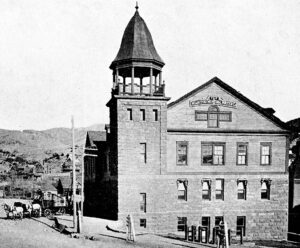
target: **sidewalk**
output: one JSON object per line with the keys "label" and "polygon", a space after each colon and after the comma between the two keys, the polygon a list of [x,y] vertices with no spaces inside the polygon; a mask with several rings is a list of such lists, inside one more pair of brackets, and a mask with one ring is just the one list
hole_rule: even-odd
{"label": "sidewalk", "polygon": [[[118,221],[114,221],[103,219],[87,217],[83,217],[83,226],[81,235],[95,238],[96,240],[100,240],[104,238],[109,238],[121,240],[124,240],[124,246],[130,245],[134,245],[136,247],[184,247],[188,248],[205,247],[216,247],[216,245],[208,244],[195,243],[189,242],[175,238],[162,236],[154,234],[136,233],[136,241],[134,244],[126,242],[126,230],[120,229],[122,222]],[[57,216],[59,222],[70,227],[67,229],[74,232],[73,225],[73,216]],[[246,243],[243,245],[232,245],[229,247],[242,247],[244,248],[255,247],[254,243]],[[107,226],[115,231],[107,230]]]}

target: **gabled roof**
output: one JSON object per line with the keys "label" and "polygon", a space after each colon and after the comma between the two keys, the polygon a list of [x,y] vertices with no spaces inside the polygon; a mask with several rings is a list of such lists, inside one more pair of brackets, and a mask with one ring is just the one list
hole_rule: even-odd
{"label": "gabled roof", "polygon": [[106,141],[106,132],[104,131],[88,131],[87,133],[86,142],[85,146],[88,147],[96,147],[96,146],[95,142]]}
{"label": "gabled roof", "polygon": [[122,61],[134,60],[135,61],[150,61],[155,62],[162,66],[165,65],[163,61],[156,51],[152,38],[151,34],[145,22],[139,13],[137,9],[134,15],[129,22],[124,32],[120,48],[118,53],[116,57],[112,63],[110,67],[112,70],[112,67]]}
{"label": "gabled roof", "polygon": [[224,82],[217,77],[215,77],[186,94],[175,101],[168,104],[168,108],[171,108],[181,102],[192,96],[203,89],[209,86],[210,84],[215,83],[235,97],[249,106],[270,120],[276,124],[280,127],[284,129],[289,130],[288,126],[278,118],[272,114],[275,113],[269,108],[264,108],[260,106],[246,97]]}

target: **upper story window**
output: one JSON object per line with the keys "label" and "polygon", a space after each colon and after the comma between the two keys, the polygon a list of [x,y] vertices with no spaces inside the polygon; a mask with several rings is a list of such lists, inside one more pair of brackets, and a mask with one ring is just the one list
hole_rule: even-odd
{"label": "upper story window", "polygon": [[209,127],[214,128],[218,128],[219,126],[219,122],[231,122],[232,120],[232,113],[228,111],[219,111],[219,110],[218,106],[215,106],[213,105],[208,108],[208,111],[200,111],[196,110],[195,113],[195,120],[198,121],[207,121],[208,128]]}
{"label": "upper story window", "polygon": [[153,117],[154,121],[158,121],[158,110],[157,109],[153,109]]}
{"label": "upper story window", "polygon": [[147,148],[146,143],[140,143],[140,154],[142,162],[145,163],[147,162]]}
{"label": "upper story window", "polygon": [[237,191],[238,189],[237,199],[246,200],[247,188],[247,180],[242,179],[238,179],[237,182]]}
{"label": "upper story window", "polygon": [[248,144],[246,143],[237,143],[237,165],[247,165],[248,153]]}
{"label": "upper story window", "polygon": [[145,109],[140,109],[140,120],[145,121]]}
{"label": "upper story window", "polygon": [[132,110],[133,109],[129,108],[127,110],[127,119],[129,120],[133,120],[132,114]]}
{"label": "upper story window", "polygon": [[260,150],[260,155],[261,165],[270,165],[271,163],[271,143],[266,142],[268,143],[263,142],[263,143],[259,144],[261,145]]}
{"label": "upper story window", "polygon": [[140,211],[142,212],[146,212],[146,193],[140,193]]}
{"label": "upper story window", "polygon": [[201,144],[202,154],[202,164],[205,165],[224,165],[225,163],[225,144],[223,143],[203,143]]}
{"label": "upper story window", "polygon": [[188,163],[188,142],[186,141],[177,141],[176,144],[176,161],[177,165],[187,165]]}
{"label": "upper story window", "polygon": [[205,200],[211,200],[211,181],[208,179],[203,179],[202,182],[202,199]]}
{"label": "upper story window", "polygon": [[271,180],[269,179],[261,179],[261,199],[271,200],[270,199],[270,192]]}
{"label": "upper story window", "polygon": [[216,179],[216,199],[219,200],[224,200],[224,179]]}
{"label": "upper story window", "polygon": [[182,200],[187,201],[187,189],[188,181],[185,179],[178,179],[177,182],[178,199],[178,200]]}

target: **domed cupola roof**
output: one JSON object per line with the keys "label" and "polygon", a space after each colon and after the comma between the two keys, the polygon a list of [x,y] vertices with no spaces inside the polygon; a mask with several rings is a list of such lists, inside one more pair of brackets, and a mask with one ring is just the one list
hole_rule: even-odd
{"label": "domed cupola roof", "polygon": [[112,69],[118,65],[130,62],[151,62],[158,65],[158,66],[163,67],[164,63],[160,56],[158,54],[156,50],[149,30],[144,20],[140,16],[138,11],[138,7],[136,7],[136,11],[134,15],[129,22],[124,32],[120,48],[116,57],[109,67]]}

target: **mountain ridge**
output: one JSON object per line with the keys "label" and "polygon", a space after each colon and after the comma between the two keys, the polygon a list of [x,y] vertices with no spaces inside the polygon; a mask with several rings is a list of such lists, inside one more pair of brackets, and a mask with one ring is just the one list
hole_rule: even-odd
{"label": "mountain ridge", "polygon": [[[48,156],[47,154],[56,152],[57,153],[65,153],[70,152],[70,148],[72,147],[72,129],[64,127],[60,128],[54,127],[56,128],[52,128],[44,130],[35,130],[31,129],[21,130],[16,130],[0,129],[0,147],[2,150],[11,152],[29,159],[42,160]],[[104,124],[96,124],[86,127],[80,127],[74,129],[75,137],[75,145],[78,147],[83,147],[87,131],[99,131],[104,130]]]}

